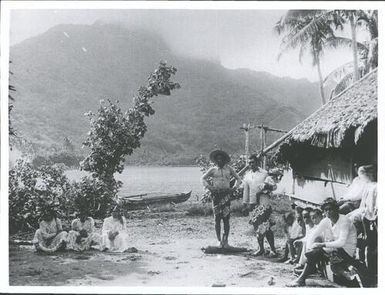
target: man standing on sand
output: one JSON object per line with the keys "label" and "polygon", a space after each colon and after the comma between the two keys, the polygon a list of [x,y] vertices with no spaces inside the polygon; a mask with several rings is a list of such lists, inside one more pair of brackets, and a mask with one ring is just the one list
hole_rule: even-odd
{"label": "man standing on sand", "polygon": [[[217,239],[219,243],[219,247],[229,248],[228,239],[230,228],[230,206],[232,193],[235,187],[240,187],[241,179],[232,167],[227,164],[230,162],[230,156],[225,152],[221,150],[215,150],[210,153],[209,158],[216,166],[211,168],[202,176],[201,180],[204,187],[210,191],[215,221],[215,228]],[[231,177],[234,177],[237,181],[234,188],[230,189],[230,183]],[[222,238],[221,236],[221,220],[223,220],[224,228],[224,233]]]}
{"label": "man standing on sand", "polygon": [[269,176],[267,171],[259,167],[260,161],[260,157],[254,154],[249,157],[249,165],[251,170],[246,173],[243,182],[243,205],[248,207],[248,211],[251,212],[251,218],[250,223],[253,224],[257,237],[259,247],[259,251],[254,254],[257,256],[265,254],[264,243],[264,238],[265,236],[270,246],[272,257],[277,257],[276,250],[274,244],[274,235],[271,229],[271,224],[270,217],[272,210],[270,203],[269,191],[276,190],[276,184],[273,178]]}

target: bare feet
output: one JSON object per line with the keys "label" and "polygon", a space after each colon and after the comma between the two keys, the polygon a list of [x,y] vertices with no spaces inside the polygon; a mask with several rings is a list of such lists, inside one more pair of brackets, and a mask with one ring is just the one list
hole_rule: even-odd
{"label": "bare feet", "polygon": [[304,280],[297,280],[299,279],[295,280],[287,284],[286,283],[286,287],[299,287],[304,286],[306,285]]}

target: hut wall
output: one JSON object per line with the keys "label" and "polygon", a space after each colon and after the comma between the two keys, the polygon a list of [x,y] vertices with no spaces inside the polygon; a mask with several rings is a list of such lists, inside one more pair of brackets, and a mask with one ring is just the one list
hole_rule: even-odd
{"label": "hut wall", "polygon": [[342,151],[335,149],[319,149],[311,148],[302,154],[304,156],[297,161],[291,163],[293,170],[299,175],[308,180],[324,179],[325,180],[340,182],[347,184],[351,183],[354,176],[353,173],[353,166],[352,151],[347,149]]}
{"label": "hut wall", "polygon": [[327,182],[319,181],[306,180],[299,178],[294,179],[292,170],[287,170],[284,174],[280,182],[278,183],[276,193],[285,194],[294,194],[297,198],[316,203],[322,203],[322,201],[328,197],[333,197],[333,188],[337,199],[341,196],[346,192],[348,188],[348,184],[343,184]]}

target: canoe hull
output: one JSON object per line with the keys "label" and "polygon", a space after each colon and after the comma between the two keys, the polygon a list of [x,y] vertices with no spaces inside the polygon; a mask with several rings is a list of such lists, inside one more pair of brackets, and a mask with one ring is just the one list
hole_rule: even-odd
{"label": "canoe hull", "polygon": [[175,204],[184,202],[189,199],[191,195],[191,191],[187,193],[173,194],[146,194],[130,196],[123,196],[119,198],[124,205],[128,210],[136,210],[145,208],[151,205],[153,206],[172,203]]}

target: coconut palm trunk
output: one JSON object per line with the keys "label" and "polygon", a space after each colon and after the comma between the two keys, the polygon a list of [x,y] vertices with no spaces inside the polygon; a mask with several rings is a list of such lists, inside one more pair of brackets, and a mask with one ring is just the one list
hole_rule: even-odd
{"label": "coconut palm trunk", "polygon": [[351,26],[352,41],[353,61],[354,70],[353,75],[354,81],[358,81],[359,77],[358,62],[358,52],[357,47],[356,28],[356,24],[355,17],[353,13],[351,13],[349,17],[350,26]]}
{"label": "coconut palm trunk", "polygon": [[325,103],[326,105],[325,92],[324,94],[323,79],[322,73],[321,71],[320,60],[317,54],[314,56],[318,74],[319,82],[320,94],[323,106]]}

